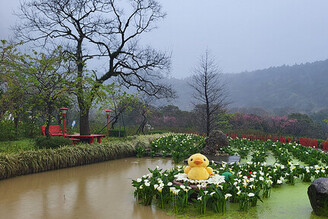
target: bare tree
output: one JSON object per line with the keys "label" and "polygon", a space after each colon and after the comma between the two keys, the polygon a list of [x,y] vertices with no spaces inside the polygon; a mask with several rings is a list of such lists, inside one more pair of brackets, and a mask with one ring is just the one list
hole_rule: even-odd
{"label": "bare tree", "polygon": [[207,136],[217,126],[216,117],[218,114],[225,111],[225,107],[228,105],[227,96],[224,84],[222,81],[222,74],[215,61],[210,55],[207,50],[201,58],[198,66],[194,70],[194,74],[192,77],[192,81],[190,85],[194,90],[193,97],[195,101],[194,103],[195,107],[195,113],[197,113],[197,118],[200,123],[201,130],[207,132]]}
{"label": "bare tree", "polygon": [[162,12],[160,4],[154,0],[31,0],[22,3],[20,17],[22,21],[16,28],[16,34],[20,40],[38,42],[43,46],[55,44],[60,44],[67,49],[76,65],[76,73],[75,80],[76,94],[80,110],[80,134],[90,134],[89,121],[89,111],[98,92],[104,82],[112,78],[117,78],[128,88],[132,86],[152,96],[171,96],[172,89],[159,81],[170,68],[170,58],[167,54],[155,50],[149,47],[143,47],[139,45],[140,36],[156,27],[156,22],[164,18],[166,14]]}

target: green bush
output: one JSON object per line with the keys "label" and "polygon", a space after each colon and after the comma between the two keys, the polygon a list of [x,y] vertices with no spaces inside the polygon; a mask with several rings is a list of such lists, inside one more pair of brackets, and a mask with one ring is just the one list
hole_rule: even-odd
{"label": "green bush", "polygon": [[139,145],[139,144],[135,147],[136,153],[136,155],[138,158],[146,156],[147,152],[144,146],[143,145]]}
{"label": "green bush", "polygon": [[50,137],[41,136],[43,137],[36,138],[35,141],[36,146],[41,149],[48,149],[53,148],[51,149],[57,148],[61,146],[68,145],[72,144],[71,140],[67,138],[60,137],[56,136]]}
{"label": "green bush", "polygon": [[0,120],[0,141],[17,140],[23,138],[29,138],[34,137],[40,135],[41,131],[41,130],[40,126],[35,123],[21,121],[18,123],[18,127],[16,129],[15,126],[14,121],[10,120]]}
{"label": "green bush", "polygon": [[[114,129],[109,129],[108,132],[108,136],[111,137],[125,137],[127,136],[127,132],[126,130]],[[90,131],[97,134],[103,134],[107,136],[107,132],[106,129],[102,129],[104,130],[98,130]]]}
{"label": "green bush", "polygon": [[153,130],[155,131],[150,131],[149,134],[159,134],[170,133],[170,131],[164,130]]}
{"label": "green bush", "polygon": [[115,129],[113,130],[109,130],[109,137],[126,137],[127,135],[125,130],[119,130]]}
{"label": "green bush", "polygon": [[10,120],[1,120],[0,123],[0,139],[3,141],[10,140],[14,140],[18,137],[15,131],[15,129],[14,122]]}
{"label": "green bush", "polygon": [[232,133],[240,135],[242,134],[253,135],[280,135],[276,133],[268,133],[261,130],[251,129],[230,129],[228,130],[222,130],[223,132],[228,134],[229,136]]}

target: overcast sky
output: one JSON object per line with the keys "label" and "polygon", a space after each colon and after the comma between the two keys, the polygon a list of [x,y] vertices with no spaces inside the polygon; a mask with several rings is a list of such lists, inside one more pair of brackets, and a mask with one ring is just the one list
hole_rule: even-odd
{"label": "overcast sky", "polygon": [[[144,36],[144,40],[156,48],[172,52],[172,77],[181,78],[191,76],[193,67],[197,65],[200,55],[204,54],[205,50],[209,49],[224,73],[235,73],[266,68],[271,66],[290,65],[328,59],[328,0],[202,0],[159,0],[167,14],[167,18],[158,24],[158,29]],[[7,38],[10,25],[14,24],[16,18],[12,14],[13,10],[17,8],[19,0],[0,0],[0,38]]]}

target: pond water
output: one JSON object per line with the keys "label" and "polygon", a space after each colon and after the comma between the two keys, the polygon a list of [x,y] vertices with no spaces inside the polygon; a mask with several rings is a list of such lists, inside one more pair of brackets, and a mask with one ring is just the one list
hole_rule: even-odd
{"label": "pond water", "polygon": [[31,218],[35,219],[40,218],[44,219],[49,218],[60,219],[69,218],[113,218],[117,219],[122,218],[154,218],[158,219],[175,217],[167,216],[165,212],[158,210],[154,207],[145,207],[136,203],[133,194],[132,180],[149,173],[148,168],[154,169],[157,165],[164,169],[168,169],[174,167],[170,159],[146,159],[128,158],[83,166],[17,177],[10,179],[0,181],[0,218],[22,218],[26,219]]}
{"label": "pond water", "polygon": [[[170,159],[132,158],[122,159],[95,164],[17,177],[10,179],[0,181],[0,218],[112,218],[141,218],[145,219],[152,218],[158,219],[165,218],[175,218],[175,216],[170,216],[165,212],[154,207],[138,205],[133,197],[133,188],[130,181],[148,173],[148,168],[154,169],[157,165],[163,169],[168,169],[174,166]],[[258,202],[258,206],[250,209],[247,213],[238,211],[238,205],[234,204],[229,204],[227,212],[224,216],[220,214],[220,218],[287,218],[308,219],[321,218],[312,214],[312,210],[306,193],[309,183],[297,183],[295,186],[285,185],[273,190],[270,198],[264,200],[264,203]],[[193,211],[177,216],[179,218],[195,218],[197,214]],[[204,218],[217,218],[218,215],[208,212]]]}
{"label": "pond water", "polygon": [[[317,216],[312,213],[312,209],[307,195],[307,189],[310,183],[304,183],[300,182],[293,185],[282,185],[281,187],[272,189],[271,195],[268,199],[264,199],[262,204],[259,200],[256,207],[250,208],[248,212],[240,211],[238,204],[234,203],[228,203],[227,212],[223,215],[218,218],[229,219],[241,218],[244,219],[285,219],[314,219],[325,218]],[[216,214],[212,212],[207,212],[204,218],[217,218]],[[195,213],[188,213],[187,215],[181,216],[181,218],[192,218]]]}

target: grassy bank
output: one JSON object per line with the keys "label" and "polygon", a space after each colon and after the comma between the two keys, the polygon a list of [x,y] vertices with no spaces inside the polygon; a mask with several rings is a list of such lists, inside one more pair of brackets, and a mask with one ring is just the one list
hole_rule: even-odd
{"label": "grassy bank", "polygon": [[0,141],[0,153],[17,153],[21,151],[33,150],[37,150],[38,148],[36,147],[34,139],[21,139],[23,140],[7,141]]}
{"label": "grassy bank", "polygon": [[150,145],[153,140],[164,135],[158,135],[135,136],[129,137],[124,140],[105,141],[100,144],[82,144],[75,146],[64,146],[57,149],[48,149],[23,151],[16,153],[0,153],[0,179],[4,179],[27,174],[35,173],[63,168],[71,167],[88,164],[105,161],[126,157],[133,156],[135,155],[135,148],[138,146],[142,146],[146,148],[150,148]]}

